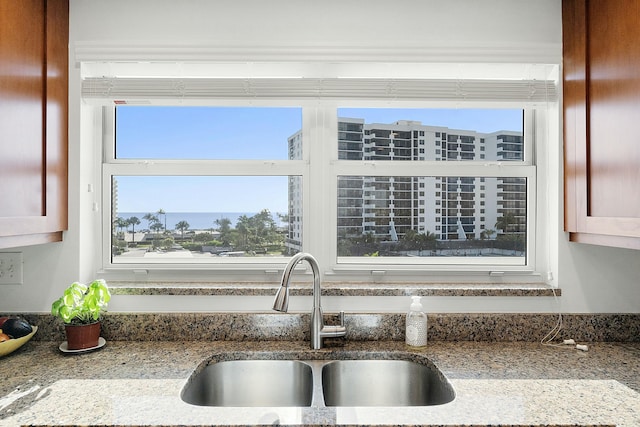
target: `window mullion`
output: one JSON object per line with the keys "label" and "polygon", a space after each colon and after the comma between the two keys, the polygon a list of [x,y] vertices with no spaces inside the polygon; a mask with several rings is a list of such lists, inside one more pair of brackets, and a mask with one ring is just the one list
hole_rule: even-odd
{"label": "window mullion", "polygon": [[335,135],[337,131],[336,109],[317,104],[319,105],[303,109],[303,128],[305,128],[305,153],[308,153],[309,165],[309,171],[304,188],[304,218],[303,225],[304,229],[303,246],[304,250],[312,253],[319,261],[323,269],[334,263],[336,258],[335,249],[336,210],[335,206],[336,200],[335,178],[331,176],[330,163],[332,154],[337,152],[336,147],[337,141],[330,135]]}
{"label": "window mullion", "polygon": [[323,206],[324,210],[324,220],[327,225],[322,237],[324,239],[323,244],[323,250],[326,261],[325,270],[328,270],[337,264],[337,259],[337,174],[335,173],[334,166],[338,157],[338,120],[337,107],[331,105],[324,109],[324,120],[325,122],[323,138],[323,156],[322,160],[323,172],[323,180],[325,187],[323,192],[324,202]]}

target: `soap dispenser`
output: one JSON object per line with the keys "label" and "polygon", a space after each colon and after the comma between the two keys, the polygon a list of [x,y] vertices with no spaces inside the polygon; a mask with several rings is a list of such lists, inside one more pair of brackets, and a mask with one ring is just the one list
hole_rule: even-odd
{"label": "soap dispenser", "polygon": [[427,316],[423,311],[423,307],[421,303],[421,296],[412,296],[412,302],[410,306],[410,309],[406,317],[406,339],[405,341],[408,346],[417,347],[423,347],[427,345]]}

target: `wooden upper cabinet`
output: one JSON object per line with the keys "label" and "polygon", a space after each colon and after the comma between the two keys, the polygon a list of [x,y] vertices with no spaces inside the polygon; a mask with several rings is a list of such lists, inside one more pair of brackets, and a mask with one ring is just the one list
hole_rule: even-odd
{"label": "wooden upper cabinet", "polygon": [[69,0],[0,0],[0,248],[14,247],[62,240],[62,231],[67,229],[67,213],[68,63]]}
{"label": "wooden upper cabinet", "polygon": [[640,6],[640,0],[563,0],[563,91],[565,162],[565,230],[570,232],[570,241],[640,249]]}

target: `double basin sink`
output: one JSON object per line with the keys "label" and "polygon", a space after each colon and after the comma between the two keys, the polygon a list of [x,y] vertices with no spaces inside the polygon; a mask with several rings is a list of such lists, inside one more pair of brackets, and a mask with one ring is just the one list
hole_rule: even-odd
{"label": "double basin sink", "polygon": [[380,359],[334,360],[260,360],[231,360],[207,363],[196,370],[182,390],[181,396],[182,400],[193,405],[227,407],[286,407],[325,406],[329,407],[344,406],[424,406],[444,404],[452,401],[456,394],[446,377],[427,358],[422,361]]}

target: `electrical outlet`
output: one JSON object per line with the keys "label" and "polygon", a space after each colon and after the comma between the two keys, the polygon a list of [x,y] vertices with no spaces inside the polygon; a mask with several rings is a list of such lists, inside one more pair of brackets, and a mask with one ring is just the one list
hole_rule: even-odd
{"label": "electrical outlet", "polygon": [[0,253],[0,285],[5,284],[23,284],[23,253]]}

